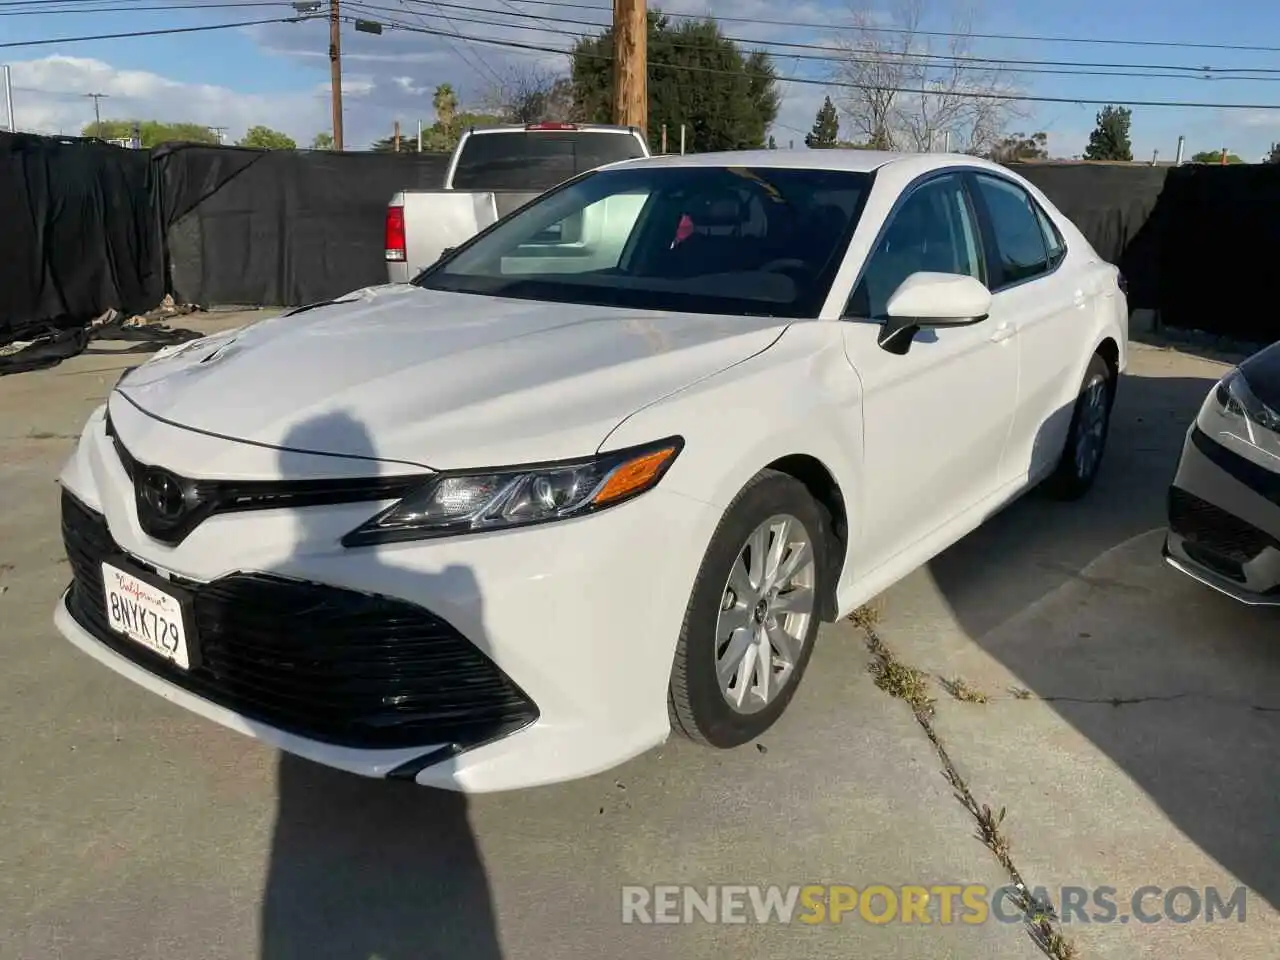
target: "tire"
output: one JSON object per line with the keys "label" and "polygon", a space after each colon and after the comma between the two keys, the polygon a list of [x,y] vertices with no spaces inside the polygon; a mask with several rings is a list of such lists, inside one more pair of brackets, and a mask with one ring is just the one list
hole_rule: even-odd
{"label": "tire", "polygon": [[[1093,485],[1101,465],[1116,391],[1115,374],[1102,356],[1095,354],[1090,360],[1076,400],[1064,450],[1054,473],[1048,479],[1044,488],[1059,500],[1075,500],[1084,496]],[[1088,450],[1081,449],[1087,443]]]}
{"label": "tire", "polygon": [[[709,545],[693,587],[674,658],[669,686],[668,705],[673,729],[699,743],[722,749],[737,747],[762,735],[782,715],[799,685],[813,649],[831,573],[828,560],[831,517],[798,479],[767,469],[753,478],[728,507]],[[772,551],[759,551],[763,569],[752,570],[752,541],[774,546],[784,525],[787,530],[778,568],[785,574],[790,560],[807,552],[797,544],[808,543],[809,562],[799,562],[792,578],[779,583],[784,592],[774,595],[760,590],[759,573],[768,589]],[[770,665],[762,677],[758,655],[767,649]],[[733,678],[726,692],[718,673],[718,665]],[[808,616],[795,612],[805,607],[804,589],[809,590]]]}

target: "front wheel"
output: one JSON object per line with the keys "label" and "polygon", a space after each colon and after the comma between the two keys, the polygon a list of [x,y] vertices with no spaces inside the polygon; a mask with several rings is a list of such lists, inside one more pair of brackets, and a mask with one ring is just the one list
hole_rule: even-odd
{"label": "front wheel", "polygon": [[1071,500],[1080,498],[1091,488],[1099,471],[1109,429],[1110,416],[1115,393],[1115,376],[1102,356],[1095,354],[1091,359],[1075,403],[1067,440],[1059,464],[1045,486],[1049,492],[1060,499]]}
{"label": "front wheel", "polygon": [[763,734],[785,712],[808,662],[819,626],[819,600],[827,589],[829,517],[803,484],[788,475],[766,470],[753,479],[728,508],[709,546],[693,588],[672,669],[669,691],[669,707],[673,728],[696,741],[720,748],[734,748]]}

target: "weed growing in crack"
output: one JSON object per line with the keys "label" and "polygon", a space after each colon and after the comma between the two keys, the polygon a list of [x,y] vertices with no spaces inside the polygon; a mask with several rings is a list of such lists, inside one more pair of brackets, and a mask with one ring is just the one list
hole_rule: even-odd
{"label": "weed growing in crack", "polygon": [[849,615],[848,619],[857,626],[865,628],[872,626],[880,620],[880,610],[873,604],[864,604],[856,609]]}
{"label": "weed growing in crack", "polygon": [[1002,807],[998,814],[994,814],[988,805],[984,804],[976,814],[980,838],[992,851],[1006,868],[1012,868],[1009,839],[1001,832],[1000,827],[1004,820],[1007,812],[1006,808]]}
{"label": "weed growing in crack", "polygon": [[[1034,942],[1050,960],[1080,960],[1077,947],[1054,927],[1057,917],[1050,902],[1040,903],[1027,892],[1027,887],[1011,857],[1009,838],[1000,830],[1008,810],[1003,807],[995,814],[986,803],[979,807],[970,789],[960,775],[933,725],[932,701],[927,696],[927,682],[923,673],[900,662],[878,636],[871,623],[851,615],[852,620],[862,628],[868,649],[874,658],[869,667],[879,688],[910,703],[917,721],[935,748],[942,766],[942,774],[955,791],[955,797],[973,816],[978,826],[977,836],[993,853],[1007,872],[1019,894],[1013,900],[1022,912],[1028,932]],[[1030,699],[1031,692],[1017,687],[1010,689],[1018,699]]]}
{"label": "weed growing in crack", "polygon": [[869,643],[873,657],[869,667],[877,687],[889,694],[908,703],[917,714],[931,715],[934,701],[929,695],[928,679],[924,673],[901,662],[877,638]]}
{"label": "weed growing in crack", "polygon": [[972,686],[960,676],[949,680],[941,680],[942,685],[953,698],[962,702],[984,704],[988,702],[988,697],[984,693]]}

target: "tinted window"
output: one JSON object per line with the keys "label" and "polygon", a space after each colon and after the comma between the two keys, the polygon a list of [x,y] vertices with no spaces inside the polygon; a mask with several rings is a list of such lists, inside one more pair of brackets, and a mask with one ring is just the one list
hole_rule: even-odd
{"label": "tinted window", "polygon": [[846,312],[849,316],[884,319],[888,300],[904,280],[914,273],[924,271],[968,275],[985,282],[978,227],[961,180],[957,177],[947,176],[927,183],[910,194],[894,215],[871,255]]}
{"label": "tinted window", "polygon": [[1048,270],[1048,256],[1044,233],[1028,194],[1018,186],[1002,179],[979,175],[976,178],[980,193],[990,215],[999,251],[1000,275],[997,279],[997,285],[1002,286],[1034,277]]}
{"label": "tinted window", "polygon": [[821,309],[861,211],[872,178],[864,173],[794,169],[673,166],[625,168],[590,174],[532,201],[414,282],[427,288],[528,299],[708,313],[812,317]]}
{"label": "tinted window", "polygon": [[643,156],[642,144],[631,134],[574,131],[554,132],[513,131],[478,133],[467,138],[454,173],[453,188],[461,190],[547,190],[579,174],[606,164]]}
{"label": "tinted window", "polygon": [[1066,254],[1065,242],[1057,228],[1041,207],[1033,201],[1033,205],[1042,229],[1048,251],[1048,259],[1050,267],[1056,266]]}

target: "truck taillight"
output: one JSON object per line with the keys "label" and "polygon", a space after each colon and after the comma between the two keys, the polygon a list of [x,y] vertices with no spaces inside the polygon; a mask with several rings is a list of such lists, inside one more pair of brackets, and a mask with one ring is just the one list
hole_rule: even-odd
{"label": "truck taillight", "polygon": [[404,211],[403,206],[388,206],[386,211],[385,228],[385,260],[390,261],[402,262],[406,260],[406,245]]}

